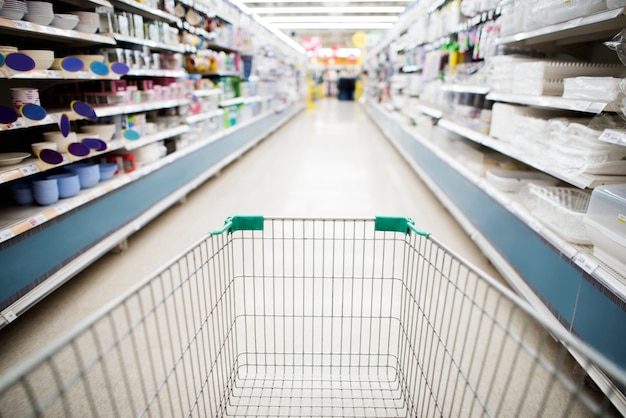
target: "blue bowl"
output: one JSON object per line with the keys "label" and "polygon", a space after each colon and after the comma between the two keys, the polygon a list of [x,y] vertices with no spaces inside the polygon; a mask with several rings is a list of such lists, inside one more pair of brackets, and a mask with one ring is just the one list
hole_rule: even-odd
{"label": "blue bowl", "polygon": [[68,170],[78,175],[81,189],[89,188],[95,186],[100,180],[100,171],[98,165],[91,163],[82,163],[78,164],[74,164],[67,166]]}
{"label": "blue bowl", "polygon": [[14,199],[18,205],[25,206],[32,205],[34,202],[34,198],[31,184],[17,184],[12,187]]}
{"label": "blue bowl", "polygon": [[100,177],[100,181],[111,179],[116,173],[118,169],[118,167],[116,163],[101,163],[100,165],[99,163]]}
{"label": "blue bowl", "polygon": [[58,183],[56,179],[44,179],[40,180],[34,180],[32,183],[33,192],[36,194],[39,192],[49,192],[58,193]]}
{"label": "blue bowl", "polygon": [[78,174],[74,173],[62,173],[60,174],[52,175],[47,177],[47,179],[56,179],[58,182],[59,198],[68,198],[76,195],[80,190],[80,183]]}

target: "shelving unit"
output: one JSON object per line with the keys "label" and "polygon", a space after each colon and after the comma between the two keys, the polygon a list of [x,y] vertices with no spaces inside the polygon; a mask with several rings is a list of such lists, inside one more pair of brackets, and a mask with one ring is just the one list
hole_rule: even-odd
{"label": "shelving unit", "polygon": [[[168,83],[178,86],[179,95],[162,95],[174,98],[122,103],[117,105],[93,105],[97,118],[116,125],[115,139],[108,141],[106,150],[92,153],[82,159],[65,155],[61,163],[51,166],[33,157],[15,165],[0,167],[0,191],[7,193],[15,182],[27,182],[79,161],[129,154],[161,143],[168,153],[159,159],[139,163],[133,171],[121,171],[113,178],[52,205],[23,207],[4,205],[0,208],[0,263],[7,268],[0,279],[0,328],[17,319],[19,315],[208,179],[302,110],[305,96],[299,90],[294,94],[288,110],[270,101],[274,96],[256,106],[256,113],[242,115],[233,126],[224,127],[224,110],[219,107],[223,91],[178,67],[165,66],[149,67],[129,62],[130,71],[124,75],[97,76],[87,71],[72,73],[54,70],[2,73],[0,81],[7,89],[21,82],[35,87],[99,81],[104,83],[125,81],[130,85],[140,85],[146,80],[169,79]],[[0,37],[4,45],[25,43],[30,47],[30,40],[42,38],[49,49],[63,48],[66,55],[73,48],[88,48],[93,51],[111,46],[167,55],[196,53],[196,47],[183,43],[173,44],[114,33],[85,34],[0,18]],[[76,10],[96,10],[101,13],[130,13],[139,15],[148,21],[166,25],[172,31],[188,30],[203,38],[204,46],[220,51],[240,53],[236,46],[223,44],[211,33],[167,12],[130,0],[94,0],[90,1],[64,0],[66,7]],[[210,2],[180,2],[206,16],[220,16],[238,27],[245,27],[260,49],[270,48],[303,66],[306,61],[304,55],[245,14],[235,5],[223,0]],[[0,126],[0,136],[11,139],[0,144],[0,151],[12,151],[16,143],[25,149],[29,142],[36,142],[41,130],[54,130],[65,110],[49,108],[44,120],[34,121],[20,117],[14,124]],[[177,122],[132,140],[121,138],[136,116],[141,114],[162,115],[178,118]],[[237,98],[242,108],[262,100],[256,96]],[[72,130],[88,122],[69,111]],[[254,55],[256,46],[248,44],[246,52]],[[228,76],[243,77],[239,72],[230,72]],[[59,242],[58,236],[73,238]],[[287,77],[297,77],[295,71]]]}
{"label": "shelving unit", "polygon": [[[452,98],[462,101],[465,95],[479,96],[477,103],[500,102],[531,107],[540,111],[554,110],[570,112],[577,117],[591,117],[608,112],[622,111],[617,104],[600,101],[568,99],[554,96],[535,96],[505,93],[479,83],[459,84],[457,80],[440,82],[439,74],[424,75],[430,64],[443,62],[440,54],[430,63],[426,54],[438,51],[441,45],[455,42],[458,31],[470,31],[477,25],[495,25],[503,10],[480,11],[478,15],[462,18],[453,25],[438,22],[438,32],[428,32],[428,15],[433,12],[437,17],[451,15],[450,10],[440,12],[441,7],[449,7],[451,3],[435,0],[421,3],[408,10],[365,58],[371,83],[366,107],[373,120],[513,287],[537,309],[621,366],[626,368],[626,356],[622,346],[626,328],[626,272],[618,271],[593,256],[592,246],[573,244],[546,225],[546,221],[531,214],[518,194],[501,192],[484,177],[486,167],[470,159],[482,155],[496,155],[517,165],[535,169],[573,187],[590,190],[601,185],[626,183],[626,175],[601,175],[560,170],[549,158],[526,153],[519,143],[498,139],[485,132],[473,129],[481,120],[466,113],[472,104],[452,102]],[[544,49],[548,53],[565,49],[570,53],[578,43],[583,43],[584,56],[597,56],[591,44],[609,40],[625,26],[624,7],[580,17],[558,24],[494,39],[494,45]],[[423,63],[415,63],[423,83],[421,94],[408,95],[394,85],[395,75],[401,72],[396,61],[396,51],[408,52],[421,47]],[[597,140],[626,145],[626,131],[621,129],[605,129]],[[588,367],[587,371],[603,390],[613,385],[602,370]],[[622,413],[626,413],[626,396],[617,393],[611,400]]]}

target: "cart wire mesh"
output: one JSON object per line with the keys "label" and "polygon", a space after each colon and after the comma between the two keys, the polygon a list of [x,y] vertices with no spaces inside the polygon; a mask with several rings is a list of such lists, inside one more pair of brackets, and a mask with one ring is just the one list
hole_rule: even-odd
{"label": "cart wire mesh", "polygon": [[[37,416],[298,417],[569,416],[610,416],[615,413],[609,398],[620,393],[601,394],[589,389],[580,370],[593,364],[621,385],[626,382],[623,371],[556,326],[544,319],[494,279],[482,274],[428,234],[418,231],[407,218],[328,219],[232,217],[221,230],[207,236],[190,249],[38,355],[0,378],[0,417]],[[572,350],[584,363],[582,369],[570,356]]]}

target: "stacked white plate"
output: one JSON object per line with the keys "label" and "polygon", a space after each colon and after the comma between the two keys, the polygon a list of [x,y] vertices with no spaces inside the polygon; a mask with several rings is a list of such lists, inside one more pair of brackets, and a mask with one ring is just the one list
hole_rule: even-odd
{"label": "stacked white plate", "polygon": [[99,13],[89,12],[80,11],[78,12],[72,12],[72,14],[79,17],[79,22],[75,28],[75,30],[82,32],[89,33],[94,33],[98,30],[99,26]]}
{"label": "stacked white plate", "polygon": [[70,30],[75,28],[79,22],[80,18],[78,16],[71,14],[54,14],[54,17],[51,23],[51,26],[61,29]]}
{"label": "stacked white plate", "polygon": [[16,47],[10,46],[6,46],[2,45],[1,47],[0,45],[0,54],[5,55],[3,56],[9,55],[9,54],[18,52],[18,48]]}
{"label": "stacked white plate", "polygon": [[53,7],[52,3],[40,1],[26,1],[27,8],[27,12],[23,19],[31,22],[46,26],[50,24],[54,18],[54,14]]}
{"label": "stacked white plate", "polygon": [[15,0],[6,0],[0,12],[0,16],[10,19],[17,20],[21,20],[28,11],[27,6],[25,1]]}
{"label": "stacked white plate", "polygon": [[40,105],[40,100],[39,96],[38,89],[24,88],[11,88],[12,104],[16,109],[20,109],[22,105],[29,104],[33,104]]}
{"label": "stacked white plate", "polygon": [[34,60],[36,65],[34,69],[39,69],[44,70],[49,69],[52,65],[54,61],[54,51],[50,50],[19,50],[19,52],[28,56]]}

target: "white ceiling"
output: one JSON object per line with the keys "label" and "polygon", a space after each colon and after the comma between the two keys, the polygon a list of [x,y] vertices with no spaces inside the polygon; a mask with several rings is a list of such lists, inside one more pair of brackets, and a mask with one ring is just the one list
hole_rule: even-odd
{"label": "white ceiling", "polygon": [[356,32],[363,32],[368,33],[383,32],[394,24],[398,15],[414,0],[379,0],[375,1],[361,0],[326,1],[302,0],[280,1],[254,0],[239,0],[239,4],[244,4],[251,12],[257,14],[264,22],[280,30],[300,44],[305,37],[316,36],[321,37],[324,48],[338,45],[345,47],[351,47],[352,35]]}

